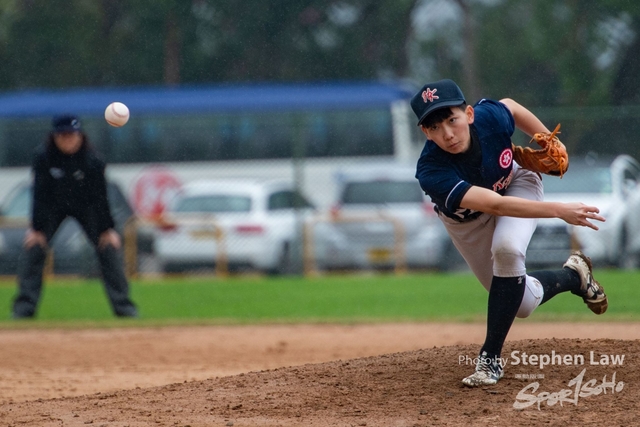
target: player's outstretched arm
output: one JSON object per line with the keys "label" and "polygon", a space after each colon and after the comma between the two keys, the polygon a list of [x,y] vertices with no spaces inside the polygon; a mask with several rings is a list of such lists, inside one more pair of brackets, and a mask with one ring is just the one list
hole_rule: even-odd
{"label": "player's outstretched arm", "polygon": [[531,137],[536,133],[550,133],[547,127],[530,111],[525,107],[510,98],[505,98],[500,100],[511,112],[514,118],[515,126],[530,137]]}
{"label": "player's outstretched arm", "polygon": [[461,207],[499,216],[508,216],[526,218],[559,218],[572,225],[583,226],[598,230],[597,226],[590,221],[594,220],[604,222],[605,218],[599,215],[599,209],[594,206],[588,206],[582,203],[567,203],[535,201],[509,196],[502,196],[490,190],[481,187],[473,186],[466,193],[461,202]]}

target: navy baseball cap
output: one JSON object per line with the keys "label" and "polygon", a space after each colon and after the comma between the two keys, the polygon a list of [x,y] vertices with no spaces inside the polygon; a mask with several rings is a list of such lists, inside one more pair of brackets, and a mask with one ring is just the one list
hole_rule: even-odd
{"label": "navy baseball cap", "polygon": [[61,115],[53,118],[52,122],[53,132],[55,133],[78,132],[81,130],[81,125],[79,120],[77,116],[73,115]]}
{"label": "navy baseball cap", "polygon": [[421,88],[419,92],[414,95],[411,100],[411,106],[418,119],[419,126],[429,114],[438,109],[446,107],[458,106],[464,103],[465,99],[461,90],[455,82],[449,79],[445,79],[431,83],[428,83]]}

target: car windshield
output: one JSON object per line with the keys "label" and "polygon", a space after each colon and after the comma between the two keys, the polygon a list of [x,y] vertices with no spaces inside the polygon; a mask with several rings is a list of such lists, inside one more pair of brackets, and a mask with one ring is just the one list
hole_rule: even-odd
{"label": "car windshield", "polygon": [[372,181],[370,182],[353,182],[346,185],[343,193],[342,204],[377,204],[400,203],[423,203],[423,193],[417,181]]}
{"label": "car windshield", "polygon": [[578,167],[572,168],[570,167],[568,172],[560,179],[556,177],[544,176],[543,180],[545,193],[586,193],[609,194],[612,192],[612,184],[610,167]]}
{"label": "car windshield", "polygon": [[174,209],[175,212],[208,212],[212,213],[231,212],[249,212],[251,208],[251,198],[244,196],[216,195],[211,195],[207,196],[201,196],[187,197],[178,201]]}

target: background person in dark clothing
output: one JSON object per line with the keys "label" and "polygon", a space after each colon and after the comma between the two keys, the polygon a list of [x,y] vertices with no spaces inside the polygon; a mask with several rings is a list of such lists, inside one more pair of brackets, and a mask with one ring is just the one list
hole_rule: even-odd
{"label": "background person in dark clothing", "polygon": [[92,149],[77,117],[70,115],[53,118],[53,128],[45,145],[36,154],[33,165],[34,187],[31,228],[26,232],[23,251],[18,264],[18,293],[13,306],[13,318],[34,318],[42,289],[43,271],[48,244],[64,219],[69,216],[77,220],[96,249],[106,291],[114,314],[119,317],[137,317],[137,309],[129,297],[129,285],[126,278],[120,250],[121,246],[120,236],[114,229],[114,223],[108,203],[105,173],[105,164]]}

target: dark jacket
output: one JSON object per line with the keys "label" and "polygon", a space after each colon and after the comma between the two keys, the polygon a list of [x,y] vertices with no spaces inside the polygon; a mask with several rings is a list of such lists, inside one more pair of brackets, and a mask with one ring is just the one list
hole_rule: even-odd
{"label": "dark jacket", "polygon": [[109,207],[105,174],[105,164],[85,142],[78,152],[70,156],[61,153],[53,143],[46,144],[36,152],[33,164],[34,180],[34,199],[32,214],[32,225],[35,230],[44,232],[54,223],[67,216],[71,216],[77,219],[82,223],[86,223],[89,218],[98,234],[114,227],[114,223]]}

